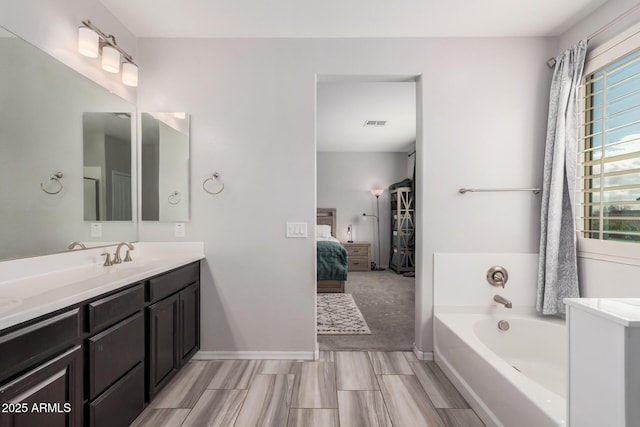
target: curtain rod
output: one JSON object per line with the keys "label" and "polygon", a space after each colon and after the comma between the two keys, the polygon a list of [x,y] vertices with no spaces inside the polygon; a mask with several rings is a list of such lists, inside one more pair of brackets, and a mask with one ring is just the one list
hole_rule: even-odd
{"label": "curtain rod", "polygon": [[[638,3],[609,22],[589,35],[586,40],[590,41],[601,34],[617,24],[622,20],[633,13],[640,8],[640,3]],[[548,68],[553,68],[556,63],[556,58],[550,58],[547,62]]]}
{"label": "curtain rod", "polygon": [[408,157],[410,157],[416,153],[416,150],[412,151],[412,152],[408,154]]}

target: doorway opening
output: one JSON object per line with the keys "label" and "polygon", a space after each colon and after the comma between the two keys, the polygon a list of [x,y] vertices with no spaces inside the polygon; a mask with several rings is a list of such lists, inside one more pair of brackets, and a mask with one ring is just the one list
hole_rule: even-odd
{"label": "doorway opening", "polygon": [[[414,348],[416,310],[415,293],[415,269],[420,260],[415,251],[416,233],[415,222],[416,214],[415,191],[418,77],[320,76],[317,83],[316,102],[316,205],[318,209],[317,232],[318,248],[317,339],[320,350],[363,350],[410,351]],[[322,286],[325,261],[320,247],[327,233],[344,249],[346,276],[342,287],[329,288]],[[333,211],[333,223],[326,229],[327,220],[323,212]]]}

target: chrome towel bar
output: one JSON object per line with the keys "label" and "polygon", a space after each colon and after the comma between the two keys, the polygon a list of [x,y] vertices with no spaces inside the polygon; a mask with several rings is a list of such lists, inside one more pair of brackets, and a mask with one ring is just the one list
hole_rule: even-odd
{"label": "chrome towel bar", "polygon": [[458,193],[464,194],[468,192],[503,192],[526,191],[530,191],[535,194],[539,194],[542,190],[539,188],[496,188],[490,189],[468,188],[460,188]]}

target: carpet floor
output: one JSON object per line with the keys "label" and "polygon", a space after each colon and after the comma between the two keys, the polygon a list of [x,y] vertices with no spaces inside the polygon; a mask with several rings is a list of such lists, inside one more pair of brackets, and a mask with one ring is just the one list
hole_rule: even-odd
{"label": "carpet floor", "polygon": [[318,335],[318,339],[320,350],[370,350],[407,351],[411,350],[414,341],[415,295],[415,277],[405,277],[390,270],[384,271],[358,272],[349,272],[345,292],[352,294],[371,331],[371,335]]}

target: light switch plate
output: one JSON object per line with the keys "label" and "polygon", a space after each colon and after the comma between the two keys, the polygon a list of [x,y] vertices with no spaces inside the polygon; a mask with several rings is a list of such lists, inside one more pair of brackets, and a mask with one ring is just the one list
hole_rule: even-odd
{"label": "light switch plate", "polygon": [[98,238],[102,237],[102,224],[100,223],[92,223],[91,226],[91,237]]}
{"label": "light switch plate", "polygon": [[303,222],[286,222],[286,238],[304,238],[308,237],[307,228],[307,223]]}
{"label": "light switch plate", "polygon": [[177,237],[185,237],[186,233],[185,227],[185,223],[175,223],[174,230],[174,236]]}

